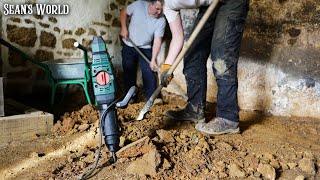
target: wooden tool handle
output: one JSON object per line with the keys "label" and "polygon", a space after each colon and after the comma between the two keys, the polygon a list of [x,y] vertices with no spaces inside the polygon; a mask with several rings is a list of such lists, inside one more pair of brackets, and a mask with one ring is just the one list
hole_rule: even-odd
{"label": "wooden tool handle", "polygon": [[190,37],[181,51],[178,56],[175,60],[168,72],[167,74],[171,75],[178,65],[183,58],[187,51],[189,49],[196,37],[199,33],[204,25],[208,19],[219,2],[219,0],[214,0],[208,8],[207,10],[192,33]]}

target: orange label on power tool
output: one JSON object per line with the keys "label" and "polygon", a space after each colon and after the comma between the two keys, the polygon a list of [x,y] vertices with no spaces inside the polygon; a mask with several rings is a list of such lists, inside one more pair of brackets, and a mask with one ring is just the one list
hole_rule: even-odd
{"label": "orange label on power tool", "polygon": [[102,86],[103,86],[109,83],[110,79],[110,75],[108,73],[104,72],[99,72],[96,77],[97,83]]}

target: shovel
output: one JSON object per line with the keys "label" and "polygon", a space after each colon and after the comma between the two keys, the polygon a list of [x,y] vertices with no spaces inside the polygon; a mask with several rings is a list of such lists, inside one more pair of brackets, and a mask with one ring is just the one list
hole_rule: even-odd
{"label": "shovel", "polygon": [[[143,58],[146,62],[150,64],[151,62],[140,50],[133,41],[129,38],[127,40],[132,44],[134,48]],[[172,81],[171,80],[171,84],[172,84],[174,89],[178,91],[183,97],[183,98],[187,99],[187,97],[184,93],[179,87],[177,84]],[[161,70],[157,69],[157,72],[160,73],[160,71]]]}
{"label": "shovel", "polygon": [[[190,37],[176,59],[175,60],[168,72],[168,73],[166,74],[171,75],[178,65],[183,58],[187,51],[190,47],[204,25],[210,16],[217,5],[219,1],[220,0],[214,0],[208,8],[206,12],[192,33]],[[153,103],[153,102],[158,95],[161,91],[163,87],[161,84],[160,84],[152,95],[146,103],[142,110],[141,110],[137,119],[138,120],[143,120],[144,116],[149,110]]]}

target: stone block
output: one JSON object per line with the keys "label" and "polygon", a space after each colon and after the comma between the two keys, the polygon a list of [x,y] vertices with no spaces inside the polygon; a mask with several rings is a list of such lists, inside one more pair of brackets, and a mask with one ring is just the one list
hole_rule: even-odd
{"label": "stone block", "polygon": [[36,29],[34,28],[19,27],[15,25],[9,25],[8,23],[7,28],[7,36],[10,41],[25,47],[34,47],[35,45],[36,39],[37,41]]}
{"label": "stone block", "polygon": [[69,39],[64,39],[62,42],[62,47],[65,49],[72,49],[76,50],[76,48],[74,46],[74,42],[76,42],[76,40],[72,38],[67,38]]}
{"label": "stone block", "polygon": [[86,31],[86,30],[82,28],[78,28],[75,33],[78,37],[79,36],[85,33]]}
{"label": "stone block", "polygon": [[109,13],[105,13],[104,15],[105,17],[105,21],[111,21],[112,17],[113,16]]}
{"label": "stone block", "polygon": [[53,52],[51,52],[44,50],[37,50],[36,53],[35,58],[40,61],[42,62],[43,61],[52,60],[54,59],[54,55]]}
{"label": "stone block", "polygon": [[56,40],[57,42],[55,35],[51,33],[43,31],[42,30],[40,37],[40,45],[43,46],[54,48],[55,48],[56,44]]}
{"label": "stone block", "polygon": [[55,23],[57,23],[57,19],[54,17],[49,17],[49,21]]}

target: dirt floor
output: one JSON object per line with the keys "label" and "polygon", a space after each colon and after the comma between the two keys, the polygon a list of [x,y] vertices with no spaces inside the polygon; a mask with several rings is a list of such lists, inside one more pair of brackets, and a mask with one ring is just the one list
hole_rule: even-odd
{"label": "dirt floor", "polygon": [[[190,122],[175,122],[168,119],[163,115],[166,110],[184,108],[185,102],[181,98],[176,97],[169,99],[165,99],[166,105],[152,106],[149,112],[143,121],[135,120],[143,106],[143,102],[129,105],[126,109],[118,109],[118,116],[121,126],[120,146],[124,147],[117,153],[118,159],[117,163],[112,163],[112,157],[103,142],[101,158],[96,169],[89,179],[291,179],[299,180],[306,179],[320,179],[320,119],[291,117],[275,117],[255,112],[247,112],[241,111],[240,134],[234,135],[224,135],[212,137],[205,136],[195,130],[195,124]],[[79,179],[93,167],[99,146],[99,113],[91,105],[86,105],[79,110],[66,113],[60,117],[53,127],[51,136],[35,136],[33,140],[23,141],[17,141],[0,145],[0,179]],[[207,119],[212,119],[214,106],[208,103]]]}

